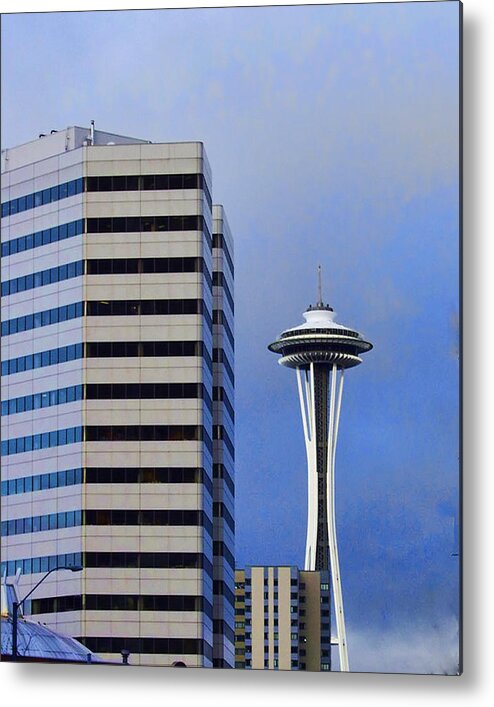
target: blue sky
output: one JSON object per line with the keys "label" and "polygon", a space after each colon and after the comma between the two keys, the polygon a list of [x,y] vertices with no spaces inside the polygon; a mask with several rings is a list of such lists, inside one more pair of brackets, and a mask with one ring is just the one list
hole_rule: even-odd
{"label": "blue sky", "polygon": [[236,283],[236,507],[238,564],[303,564],[305,536],[305,453],[294,377],[266,348],[282,329],[299,324],[304,308],[316,298],[316,264],[323,264],[325,294],[343,322],[364,332],[376,346],[359,368],[350,371],[346,378],[337,457],[337,504],[340,553],[352,670],[456,671],[458,601],[458,438],[458,2],[419,3],[14,15],[3,17],[2,58],[2,136],[4,148],[35,138],[38,133],[95,120],[97,128],[157,141],[203,140],[213,169],[214,201],[224,203],[235,239]]}

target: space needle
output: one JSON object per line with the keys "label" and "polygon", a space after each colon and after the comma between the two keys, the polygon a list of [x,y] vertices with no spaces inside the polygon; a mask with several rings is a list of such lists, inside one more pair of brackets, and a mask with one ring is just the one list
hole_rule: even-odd
{"label": "space needle", "polygon": [[336,626],[335,642],[338,646],[341,671],[349,671],[344,612],[336,533],[335,504],[335,456],[345,370],[358,365],[362,362],[360,355],[372,349],[372,344],[355,330],[335,322],[335,311],[322,301],[321,270],[318,266],[318,302],[307,309],[303,315],[306,321],[299,326],[283,331],[277,340],[267,347],[273,352],[281,355],[278,363],[296,370],[298,389],[308,465],[308,504],[305,570],[330,570]]}

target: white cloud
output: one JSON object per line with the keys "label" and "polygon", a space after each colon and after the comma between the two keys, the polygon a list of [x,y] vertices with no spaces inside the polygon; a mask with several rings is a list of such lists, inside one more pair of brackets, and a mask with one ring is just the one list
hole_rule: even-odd
{"label": "white cloud", "polygon": [[384,631],[378,634],[375,630],[348,630],[348,641],[351,672],[373,672],[453,675],[458,673],[459,659],[459,644],[458,621],[454,616],[439,624],[429,626],[401,625],[394,631]]}

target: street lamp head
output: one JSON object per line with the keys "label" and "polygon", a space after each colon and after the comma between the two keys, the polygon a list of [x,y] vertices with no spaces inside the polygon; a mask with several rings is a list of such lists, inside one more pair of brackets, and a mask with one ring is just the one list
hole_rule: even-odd
{"label": "street lamp head", "polygon": [[63,569],[68,569],[73,572],[79,572],[83,570],[83,566],[81,565],[73,565],[65,568]]}

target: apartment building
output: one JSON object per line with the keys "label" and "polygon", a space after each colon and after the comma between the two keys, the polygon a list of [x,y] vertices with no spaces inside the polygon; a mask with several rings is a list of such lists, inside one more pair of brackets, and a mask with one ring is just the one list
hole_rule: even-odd
{"label": "apartment building", "polygon": [[235,577],[235,667],[245,669],[327,671],[331,670],[331,636],[329,572],[325,570],[317,571],[303,571],[294,566],[254,566],[236,570]]}

